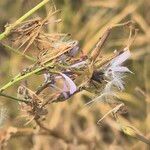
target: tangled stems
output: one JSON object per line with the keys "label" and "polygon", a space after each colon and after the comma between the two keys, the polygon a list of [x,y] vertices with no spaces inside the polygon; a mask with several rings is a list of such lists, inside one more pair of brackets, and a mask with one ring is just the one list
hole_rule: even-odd
{"label": "tangled stems", "polygon": [[44,0],[36,6],[25,14],[14,23],[9,25],[10,26],[6,27],[5,31],[1,34],[0,35],[0,41],[8,36],[11,32],[11,30],[21,23],[23,21],[26,19],[36,11],[46,4],[49,0]]}

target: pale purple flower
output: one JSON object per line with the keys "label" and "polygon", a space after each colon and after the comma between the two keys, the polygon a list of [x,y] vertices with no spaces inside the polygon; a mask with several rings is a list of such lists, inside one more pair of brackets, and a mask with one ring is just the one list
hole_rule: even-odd
{"label": "pale purple flower", "polygon": [[63,86],[62,93],[64,96],[66,100],[69,96],[67,92],[68,92],[68,88],[66,84],[66,82],[64,82]]}
{"label": "pale purple flower", "polygon": [[129,58],[131,57],[131,54],[128,48],[125,48],[123,53],[118,56],[111,61],[111,65],[114,66],[118,66],[122,64],[124,62]]}
{"label": "pale purple flower", "polygon": [[61,61],[65,61],[69,55],[69,57],[74,57],[79,51],[79,45],[78,47],[79,43],[79,42],[75,40],[74,41],[70,40],[72,41],[68,41],[64,42],[64,41],[58,43],[54,43],[53,47],[56,49],[58,49],[63,45],[67,45],[65,46],[69,48],[69,50],[67,52],[67,56],[66,53],[62,54],[59,58]]}
{"label": "pale purple flower", "polygon": [[[104,69],[104,74],[106,79],[108,83],[107,82],[106,87],[109,87],[111,91],[112,86],[113,87],[114,86],[118,88],[119,90],[123,90],[124,88],[124,81],[122,80],[124,77],[124,73],[130,72],[131,74],[131,71],[126,67],[122,66],[122,63],[126,61],[130,56],[131,58],[131,54],[130,52],[126,47],[124,51],[124,52],[112,60]],[[108,91],[108,88],[107,89]]]}
{"label": "pale purple flower", "polygon": [[[71,78],[66,75],[62,73],[60,73],[63,78],[65,79],[65,83],[63,84],[67,84],[68,82],[69,87],[69,91],[71,95],[76,92],[77,88],[75,84]],[[66,87],[66,85],[64,89],[65,91]]]}
{"label": "pale purple flower", "polygon": [[[66,75],[67,74],[61,73],[59,74],[61,75],[55,76],[55,80],[59,79],[63,79],[64,83],[63,81],[63,88],[61,88],[57,86],[56,87],[55,81],[53,84],[49,85],[54,88],[54,89],[59,91],[63,94],[65,98],[67,98],[71,95],[75,93],[77,91],[77,87],[71,78]],[[50,80],[51,75],[49,73],[45,73],[44,75],[45,81],[46,82]]]}
{"label": "pale purple flower", "polygon": [[69,51],[69,56],[72,57],[74,56],[78,53],[79,49],[79,45],[78,47],[79,43],[78,41],[72,41],[74,42],[70,44],[73,44],[73,48]]}
{"label": "pale purple flower", "polygon": [[77,69],[84,67],[87,63],[87,61],[80,61],[82,62],[78,62],[70,66],[70,68],[79,68]]}

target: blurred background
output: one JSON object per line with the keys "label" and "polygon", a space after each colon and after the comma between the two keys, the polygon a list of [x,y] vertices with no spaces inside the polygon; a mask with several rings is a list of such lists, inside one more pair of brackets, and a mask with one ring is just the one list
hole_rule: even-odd
{"label": "blurred background", "polygon": [[[48,27],[49,32],[57,32],[70,33],[73,39],[79,41],[79,44],[84,53],[88,53],[95,45],[99,38],[108,27],[115,24],[131,20],[135,21],[135,25],[139,30],[138,34],[131,48],[132,57],[126,64],[134,74],[129,74],[126,79],[125,91],[120,94],[121,100],[127,105],[128,113],[122,116],[122,121],[127,122],[135,127],[146,137],[150,139],[150,63],[150,25],[150,0],[68,0],[54,0],[57,9],[61,10],[57,17],[63,20],[57,25],[50,24]],[[72,139],[73,143],[66,143],[59,139],[53,137],[40,135],[38,136],[17,136],[10,139],[5,149],[20,150],[34,149],[45,150],[103,150],[107,149],[112,150],[144,150],[149,149],[147,145],[136,139],[125,135],[116,128],[117,124],[111,115],[107,116],[100,125],[97,125],[97,121],[106,113],[108,112],[109,108],[106,104],[101,103],[94,105],[90,108],[84,108],[85,99],[89,99],[87,95],[80,94],[76,94],[70,101],[56,104],[49,105],[49,113],[47,117],[47,123],[50,129],[59,131],[60,133]],[[4,26],[9,23],[12,23],[41,1],[39,0],[0,0],[0,32],[4,32]],[[0,85],[4,85],[6,83],[14,76],[31,63],[31,62],[16,55],[5,48],[0,43]],[[0,97],[0,108],[6,108],[3,111],[3,116],[4,120],[0,127],[1,131],[6,129],[10,126],[14,126],[20,128],[25,128],[23,118],[21,118],[18,102],[13,102],[5,98]],[[126,28],[117,28],[112,31],[110,36],[103,51],[104,54],[112,53],[116,49],[124,48],[130,31]],[[44,16],[49,13],[48,12],[53,4],[51,1],[31,17]],[[29,86],[33,89],[39,84],[36,78],[32,77],[29,80]],[[11,95],[16,96],[18,83],[6,91]],[[6,43],[11,46],[11,42],[7,38]]]}

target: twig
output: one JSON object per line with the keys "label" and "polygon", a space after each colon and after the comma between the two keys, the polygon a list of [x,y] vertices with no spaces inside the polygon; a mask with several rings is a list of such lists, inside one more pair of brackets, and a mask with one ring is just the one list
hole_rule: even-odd
{"label": "twig", "polygon": [[[128,21],[123,23],[117,24],[112,26],[107,29],[99,40],[97,44],[96,45],[96,46],[92,52],[90,58],[91,56],[91,60],[95,62],[97,58],[100,54],[102,48],[106,42],[106,41],[108,38],[112,29],[114,28],[126,26],[133,25],[133,21]],[[133,41],[129,43],[128,41],[129,45],[130,46],[133,42]],[[130,34],[132,34],[131,31]],[[135,34],[136,36],[136,33]]]}
{"label": "twig", "polygon": [[38,88],[35,93],[36,94],[38,95],[39,94],[46,88],[50,85],[51,81],[48,82],[43,84],[39,87]]}
{"label": "twig", "polygon": [[97,123],[97,124],[101,124],[99,123],[107,116],[111,113],[117,114],[115,113],[123,106],[125,105],[122,103],[118,105],[106,113]]}
{"label": "twig", "polygon": [[97,57],[98,57],[101,51],[101,49],[104,45],[110,33],[111,29],[112,28],[108,28],[103,35],[101,39],[100,37],[100,39],[96,46],[91,54],[91,58],[94,62],[95,61]]}

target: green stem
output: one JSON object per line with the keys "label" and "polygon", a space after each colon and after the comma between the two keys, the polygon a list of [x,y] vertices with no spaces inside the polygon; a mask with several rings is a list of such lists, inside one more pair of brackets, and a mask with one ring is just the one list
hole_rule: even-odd
{"label": "green stem", "polygon": [[3,45],[6,49],[11,51],[17,54],[18,55],[19,55],[26,58],[27,59],[33,62],[36,62],[36,59],[27,55],[20,52],[21,51],[16,50],[13,48],[7,45],[3,44]]}
{"label": "green stem", "polygon": [[3,94],[5,93],[0,93],[0,97],[1,96],[8,98],[12,100],[17,101],[28,103],[29,101],[21,99],[19,99],[15,97],[9,95]]}
{"label": "green stem", "polygon": [[9,25],[10,26],[6,27],[5,31],[1,34],[0,35],[0,41],[6,37],[10,34],[11,30],[21,23],[23,21],[26,19],[36,11],[46,4],[49,0],[44,0],[36,6],[25,14],[14,23]]}
{"label": "green stem", "polygon": [[49,64],[48,64],[42,67],[36,69],[30,72],[23,75],[19,74],[15,77],[9,82],[1,88],[0,87],[0,92],[2,92],[9,87],[13,85],[19,81],[28,77],[43,70],[44,69],[53,65],[53,63]]}

